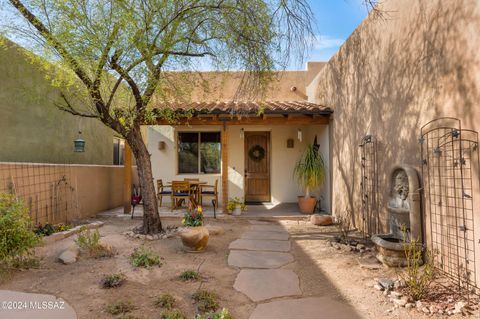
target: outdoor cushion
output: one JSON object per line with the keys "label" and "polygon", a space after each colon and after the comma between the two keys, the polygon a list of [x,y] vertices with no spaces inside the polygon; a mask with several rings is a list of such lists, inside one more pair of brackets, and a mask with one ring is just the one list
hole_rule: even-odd
{"label": "outdoor cushion", "polygon": [[160,192],[160,194],[170,194],[173,192],[169,191],[164,191]]}
{"label": "outdoor cushion", "polygon": [[210,194],[214,195],[216,193],[213,191],[202,191],[202,194]]}
{"label": "outdoor cushion", "polygon": [[189,194],[187,193],[178,192],[178,193],[173,194],[176,196],[189,196]]}

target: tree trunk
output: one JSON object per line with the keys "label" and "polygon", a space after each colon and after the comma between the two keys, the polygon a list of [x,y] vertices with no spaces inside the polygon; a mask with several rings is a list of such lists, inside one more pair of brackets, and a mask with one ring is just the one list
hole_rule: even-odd
{"label": "tree trunk", "polygon": [[133,152],[136,162],[144,210],[143,221],[141,232],[145,234],[154,234],[162,231],[162,226],[158,210],[158,206],[154,184],[151,164],[150,155],[141,135],[140,126],[135,125],[128,135],[127,140]]}
{"label": "tree trunk", "polygon": [[307,186],[305,189],[305,198],[307,198],[307,200],[310,196],[310,188]]}

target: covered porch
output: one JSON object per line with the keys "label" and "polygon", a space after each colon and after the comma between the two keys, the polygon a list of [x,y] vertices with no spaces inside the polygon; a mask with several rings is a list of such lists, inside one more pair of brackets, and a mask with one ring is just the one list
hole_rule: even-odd
{"label": "covered porch", "polygon": [[[150,154],[155,185],[160,178],[164,184],[185,179],[197,179],[209,185],[217,185],[219,212],[226,212],[228,201],[236,197],[248,204],[248,211],[245,216],[267,217],[300,215],[296,204],[298,195],[303,195],[303,191],[294,180],[293,173],[294,166],[307,145],[317,140],[327,173],[324,186],[314,194],[319,199],[318,210],[330,212],[329,137],[329,117],[333,110],[304,100],[296,102],[230,102],[194,103],[190,105],[168,105],[173,110],[194,110],[192,117],[180,119],[173,124],[166,121],[158,121],[157,125],[145,126],[144,136]],[[165,196],[162,200],[161,215],[172,213],[170,196]],[[205,199],[202,204],[207,213],[212,210],[212,203]]]}

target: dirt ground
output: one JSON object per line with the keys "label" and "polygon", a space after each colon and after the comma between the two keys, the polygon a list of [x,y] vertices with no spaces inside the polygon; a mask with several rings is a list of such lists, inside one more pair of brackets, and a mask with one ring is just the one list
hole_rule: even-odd
{"label": "dirt ground", "polygon": [[[330,246],[329,241],[333,235],[338,234],[335,226],[321,227],[314,226],[304,221],[281,221],[288,227],[292,243],[292,250],[298,264],[298,275],[300,276],[304,295],[312,295],[320,293],[318,286],[323,286],[325,291],[352,305],[360,316],[373,319],[378,318],[412,319],[423,318],[466,318],[460,314],[451,316],[429,315],[421,313],[414,309],[410,310],[403,308],[395,308],[392,302],[383,293],[372,288],[373,278],[389,278],[396,279],[399,275],[399,269],[385,268],[374,270],[361,268],[358,263],[359,253],[337,250]],[[477,309],[469,318],[480,318],[480,314]]]}
{"label": "dirt ground", "polygon": [[[180,239],[176,237],[163,240],[147,241],[130,238],[122,234],[140,224],[140,220],[110,218],[105,220],[105,224],[100,230],[102,241],[115,247],[119,253],[111,259],[96,259],[81,257],[79,261],[70,265],[64,265],[57,262],[56,258],[62,250],[74,244],[75,236],[37,249],[37,254],[43,257],[40,268],[16,273],[10,280],[0,285],[0,289],[53,294],[66,300],[76,311],[79,319],[99,318],[116,318],[105,311],[106,306],[112,302],[120,300],[131,300],[138,308],[132,313],[137,318],[159,318],[160,310],[153,305],[153,298],[162,293],[169,293],[176,297],[179,307],[189,318],[193,318],[195,309],[190,296],[200,287],[216,291],[220,297],[220,306],[229,309],[235,319],[247,319],[255,307],[254,303],[241,293],[234,290],[233,286],[238,270],[227,266],[228,245],[245,231],[249,225],[249,221],[240,219],[206,220],[207,224],[223,226],[226,234],[219,236],[211,236],[207,251],[203,253],[184,253]],[[360,268],[357,262],[358,254],[338,251],[328,245],[328,239],[337,232],[335,227],[317,227],[303,221],[282,221],[288,227],[291,237],[294,262],[284,267],[295,271],[299,277],[303,296],[328,296],[352,305],[362,318],[427,318],[428,316],[401,308],[386,312],[394,307],[382,293],[369,287],[374,277],[394,277],[396,271],[387,269],[369,270]],[[164,266],[148,269],[136,269],[128,262],[128,257],[137,246],[148,245],[163,258]],[[126,275],[127,281],[123,286],[113,289],[101,289],[99,283],[103,275],[120,271]],[[178,279],[180,272],[191,269],[198,270],[205,278],[200,282],[183,282]],[[180,225],[180,218],[163,218],[164,225]]]}
{"label": "dirt ground", "polygon": [[[105,311],[106,306],[113,301],[122,300],[131,300],[139,309],[131,313],[140,318],[159,318],[160,310],[153,305],[153,298],[157,295],[168,292],[178,299],[179,308],[193,318],[194,308],[190,296],[200,287],[216,291],[220,297],[220,305],[229,309],[236,318],[247,318],[254,306],[247,297],[232,288],[237,271],[227,266],[228,245],[241,234],[248,223],[244,221],[226,221],[218,222],[207,220],[209,224],[222,226],[226,230],[224,235],[210,238],[207,251],[203,253],[185,253],[179,238],[150,241],[129,238],[121,234],[140,224],[139,220],[119,219],[112,218],[105,221],[105,225],[100,230],[103,242],[112,245],[119,253],[112,258],[96,259],[83,257],[76,263],[69,265],[59,264],[55,259],[62,250],[73,244],[75,236],[38,249],[38,255],[43,256],[41,268],[18,273],[6,283],[0,285],[0,289],[4,289],[53,294],[66,300],[76,311],[79,319],[96,318],[115,318]],[[149,269],[135,269],[127,259],[134,249],[143,244],[150,247],[163,258],[163,266]],[[128,278],[123,286],[113,289],[102,289],[99,285],[102,275],[121,271]],[[191,269],[199,270],[205,279],[200,282],[183,282],[177,279],[181,272]],[[165,225],[180,225],[180,219],[162,219]]]}

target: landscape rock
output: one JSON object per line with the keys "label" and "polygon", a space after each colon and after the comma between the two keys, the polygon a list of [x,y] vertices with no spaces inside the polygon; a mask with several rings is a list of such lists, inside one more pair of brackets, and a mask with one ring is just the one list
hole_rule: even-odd
{"label": "landscape rock", "polygon": [[75,263],[78,259],[79,253],[79,249],[75,247],[70,247],[62,252],[58,257],[58,259],[61,263],[66,264],[70,264]]}
{"label": "landscape rock", "polygon": [[415,307],[415,304],[411,303],[407,303],[405,306],[406,309],[411,309]]}
{"label": "landscape rock", "polygon": [[332,225],[333,223],[333,221],[332,216],[328,215],[313,214],[310,218],[310,222],[314,225],[319,226],[325,226]]}
{"label": "landscape rock", "polygon": [[401,307],[405,307],[406,303],[407,305],[407,300],[405,299],[393,299],[394,304],[399,306]]}
{"label": "landscape rock", "polygon": [[454,308],[452,312],[453,314],[457,314],[463,312],[463,308],[464,309],[466,305],[465,303],[460,301],[460,302],[455,303],[455,304]]}
{"label": "landscape rock", "polygon": [[394,281],[390,279],[386,278],[380,278],[379,277],[378,282],[384,289],[392,289],[394,285]]}
{"label": "landscape rock", "polygon": [[400,299],[403,295],[402,293],[394,291],[393,290],[390,294],[391,297],[395,299]]}
{"label": "landscape rock", "polygon": [[384,289],[383,286],[379,285],[381,284],[376,284],[372,287],[374,287],[374,289],[381,291],[385,290]]}

